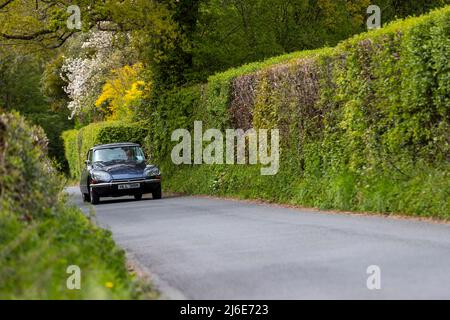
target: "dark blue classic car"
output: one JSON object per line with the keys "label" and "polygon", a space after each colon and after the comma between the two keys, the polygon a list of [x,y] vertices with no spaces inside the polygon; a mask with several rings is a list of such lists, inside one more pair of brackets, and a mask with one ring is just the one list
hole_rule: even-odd
{"label": "dark blue classic car", "polygon": [[89,150],[85,163],[85,167],[81,175],[80,188],[84,201],[94,204],[98,204],[101,197],[118,197],[127,195],[132,196],[137,200],[142,199],[143,194],[152,193],[154,199],[161,199],[162,194],[161,189],[161,174],[159,168],[154,165],[148,165],[143,152],[139,145],[132,143],[115,143],[111,144],[97,145]]}

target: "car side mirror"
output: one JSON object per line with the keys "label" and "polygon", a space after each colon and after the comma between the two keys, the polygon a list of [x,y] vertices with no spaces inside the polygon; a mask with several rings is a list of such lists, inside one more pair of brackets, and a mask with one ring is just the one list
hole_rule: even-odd
{"label": "car side mirror", "polygon": [[85,160],[86,167],[87,165],[88,167],[91,163],[90,160]]}

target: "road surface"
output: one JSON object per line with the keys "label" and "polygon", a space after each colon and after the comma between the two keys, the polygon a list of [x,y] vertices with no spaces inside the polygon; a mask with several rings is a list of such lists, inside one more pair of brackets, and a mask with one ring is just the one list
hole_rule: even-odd
{"label": "road surface", "polygon": [[[171,197],[153,201],[150,194],[140,202],[126,198],[108,198],[95,208],[98,224],[111,230],[117,243],[151,273],[162,292],[168,298],[183,299],[450,299],[450,225],[387,218],[324,213],[237,201],[192,197]],[[77,188],[67,188],[74,202],[86,211],[90,205],[83,204]],[[372,286],[380,284],[381,290],[369,290],[366,282],[370,276]],[[378,266],[381,273],[367,274],[368,266]]]}

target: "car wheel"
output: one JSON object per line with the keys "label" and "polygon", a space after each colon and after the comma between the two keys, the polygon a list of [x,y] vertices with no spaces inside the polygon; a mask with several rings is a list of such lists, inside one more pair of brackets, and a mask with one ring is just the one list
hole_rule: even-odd
{"label": "car wheel", "polygon": [[135,200],[141,200],[143,196],[142,194],[135,194],[134,196]]}
{"label": "car wheel", "polygon": [[95,205],[100,203],[100,198],[98,194],[91,188],[90,196],[91,200],[91,204]]}
{"label": "car wheel", "polygon": [[84,194],[83,192],[82,196],[83,202],[90,202],[91,200],[89,194]]}
{"label": "car wheel", "polygon": [[159,187],[159,188],[152,192],[153,198],[154,199],[160,199],[162,198],[162,194],[161,187]]}

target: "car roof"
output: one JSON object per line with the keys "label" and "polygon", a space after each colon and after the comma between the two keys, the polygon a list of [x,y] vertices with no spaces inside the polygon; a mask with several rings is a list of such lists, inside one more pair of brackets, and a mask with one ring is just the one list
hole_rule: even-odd
{"label": "car roof", "polygon": [[125,142],[123,143],[116,143],[104,144],[96,145],[92,148],[90,149],[93,150],[102,149],[120,147],[132,147],[130,146],[136,147],[140,147],[140,145],[135,143]]}

